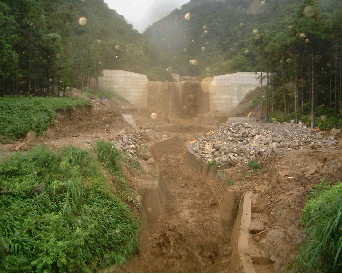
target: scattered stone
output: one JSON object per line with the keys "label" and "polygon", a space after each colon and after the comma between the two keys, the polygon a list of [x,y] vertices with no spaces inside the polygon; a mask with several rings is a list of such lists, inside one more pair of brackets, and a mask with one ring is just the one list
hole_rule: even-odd
{"label": "scattered stone", "polygon": [[138,158],[139,150],[140,145],[143,143],[144,130],[137,130],[133,133],[128,133],[124,130],[123,130],[115,137],[114,142],[115,146],[121,151],[125,153],[127,155],[132,158]]}

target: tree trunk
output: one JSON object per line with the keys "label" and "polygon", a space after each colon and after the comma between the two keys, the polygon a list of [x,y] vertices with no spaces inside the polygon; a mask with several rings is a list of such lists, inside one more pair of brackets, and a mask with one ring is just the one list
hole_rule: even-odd
{"label": "tree trunk", "polygon": [[261,72],[260,81],[260,86],[262,90],[263,87],[263,72]]}
{"label": "tree trunk", "polygon": [[338,102],[339,98],[338,97],[338,60],[337,53],[336,51],[335,62],[335,82],[334,80],[335,84],[334,86],[335,94],[335,109],[337,113],[338,111],[339,106]]}
{"label": "tree trunk", "polygon": [[266,77],[267,80],[266,81],[267,85],[266,90],[266,120],[269,120],[269,116],[270,112],[269,114],[270,107],[269,92],[269,72],[267,72]]}
{"label": "tree trunk", "polygon": [[311,128],[314,128],[315,123],[314,119],[315,119],[314,111],[315,99],[315,93],[314,72],[314,54],[312,51],[311,66]]}
{"label": "tree trunk", "polygon": [[342,65],[340,60],[339,65],[339,91],[337,101],[338,101],[338,105],[339,113],[341,113],[342,109],[342,101],[341,103],[342,99]]}
{"label": "tree trunk", "polygon": [[297,74],[296,72],[295,81],[295,97],[294,95],[295,99],[294,97],[295,101],[295,122],[298,123],[298,83]]}

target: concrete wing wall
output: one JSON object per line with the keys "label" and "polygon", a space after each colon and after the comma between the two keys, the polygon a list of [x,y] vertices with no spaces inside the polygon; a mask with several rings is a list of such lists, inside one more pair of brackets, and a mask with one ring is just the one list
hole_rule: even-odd
{"label": "concrete wing wall", "polygon": [[119,95],[138,108],[147,108],[148,81],[148,79],[146,75],[136,73],[118,70],[103,70],[103,76],[99,78],[99,87],[102,89],[114,92]]}
{"label": "concrete wing wall", "polygon": [[249,92],[260,86],[260,80],[258,79],[259,75],[254,72],[239,72],[237,73],[218,76],[211,78],[204,79],[202,83],[202,87],[205,87],[205,92],[209,92],[210,112],[217,112],[221,113],[226,114],[230,113],[245,97]]}

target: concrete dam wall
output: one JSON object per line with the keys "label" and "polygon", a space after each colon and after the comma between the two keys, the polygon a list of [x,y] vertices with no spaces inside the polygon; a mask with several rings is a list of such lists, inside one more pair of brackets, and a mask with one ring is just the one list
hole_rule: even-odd
{"label": "concrete dam wall", "polygon": [[248,93],[260,86],[259,74],[252,72],[238,72],[238,73],[216,76],[212,78],[207,78],[202,81],[202,87],[205,92],[209,93],[209,97],[210,111],[225,114],[227,114],[234,110],[242,101]]}
{"label": "concrete dam wall", "polygon": [[102,77],[99,78],[99,87],[106,90],[110,90],[117,93],[138,108],[143,108],[160,114],[166,118],[171,116],[192,117],[202,113],[208,113],[227,114],[234,110],[249,92],[260,86],[259,74],[252,72],[242,72],[212,77],[203,80],[189,79],[184,79],[177,82],[149,82],[145,75],[130,72],[113,70],[105,70]]}
{"label": "concrete dam wall", "polygon": [[147,108],[148,84],[148,79],[146,75],[130,72],[119,70],[103,70],[103,76],[99,77],[98,81],[100,89],[111,91],[119,95],[135,106],[139,108]]}

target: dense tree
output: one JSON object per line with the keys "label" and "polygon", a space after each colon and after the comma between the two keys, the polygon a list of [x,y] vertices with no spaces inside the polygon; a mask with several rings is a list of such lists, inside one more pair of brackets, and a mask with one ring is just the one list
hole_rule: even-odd
{"label": "dense tree", "polygon": [[[326,114],[336,117],[335,121],[331,121],[332,125],[341,126],[340,104],[341,100],[341,88],[339,83],[341,78],[341,48],[337,45],[341,44],[341,14],[328,10],[326,6],[321,6],[319,1],[311,0],[305,0],[302,4],[273,25],[260,31],[251,41],[251,46],[257,66],[261,70],[272,74],[270,85],[266,92],[266,116],[275,111],[280,111],[297,120],[299,116],[310,121],[312,128],[317,123],[325,124],[326,117],[315,117],[316,112],[319,115]],[[310,112],[310,117],[304,116]]]}
{"label": "dense tree", "polygon": [[0,0],[0,31],[1,35],[0,48],[0,94],[39,94],[43,95],[56,94],[58,90],[63,90],[69,86],[75,86],[81,88],[88,86],[100,75],[103,69],[123,69],[138,72],[157,74],[163,76],[167,72],[155,68],[154,60],[143,37],[127,23],[123,17],[107,7],[103,0],[58,0],[54,1],[46,0]]}

